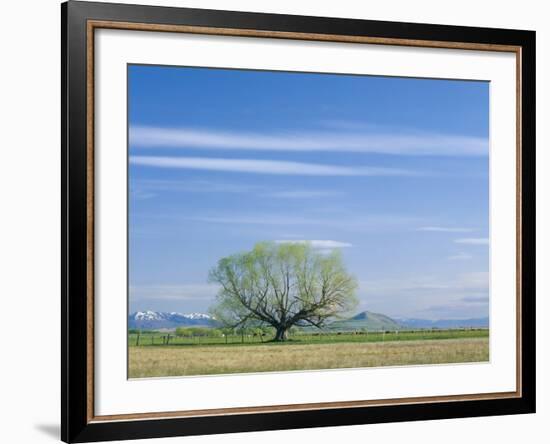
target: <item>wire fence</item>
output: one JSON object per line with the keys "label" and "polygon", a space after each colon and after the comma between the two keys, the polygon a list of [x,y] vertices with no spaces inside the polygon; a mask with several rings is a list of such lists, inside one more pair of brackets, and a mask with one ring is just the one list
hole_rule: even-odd
{"label": "wire fence", "polygon": [[[340,331],[298,332],[289,332],[288,341],[283,343],[321,343],[344,342],[376,342],[447,339],[483,338],[489,336],[489,329],[483,328],[464,328],[460,329],[435,329],[413,330]],[[281,343],[273,341],[273,335],[269,333],[243,333],[239,334],[233,333],[227,334],[221,333],[213,334],[208,332],[183,335],[172,332],[164,332],[145,331],[128,334],[128,346],[141,346],[212,345],[264,344],[269,345]]]}

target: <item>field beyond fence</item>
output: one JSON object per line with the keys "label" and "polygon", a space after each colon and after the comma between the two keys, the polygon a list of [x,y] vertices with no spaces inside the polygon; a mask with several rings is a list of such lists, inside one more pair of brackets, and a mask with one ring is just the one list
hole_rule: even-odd
{"label": "field beyond fence", "polygon": [[271,336],[229,335],[222,337],[196,336],[192,337],[178,336],[168,333],[129,334],[129,378],[202,375],[260,372],[393,366],[452,363],[483,362],[489,361],[489,329],[469,329],[465,330],[440,330],[377,332],[334,332],[318,334],[299,333],[291,336],[289,342],[270,342]]}
{"label": "field beyond fence", "polygon": [[379,331],[337,332],[333,331],[313,333],[300,332],[289,335],[289,340],[283,343],[271,341],[272,337],[267,334],[234,334],[213,336],[209,335],[177,335],[172,332],[155,332],[147,331],[140,333],[129,333],[128,338],[128,346],[155,346],[178,345],[182,346],[231,345],[255,345],[259,344],[274,345],[312,344],[342,342],[374,342],[424,340],[473,338],[483,338],[489,336],[489,329],[461,329],[435,330],[415,330]]}

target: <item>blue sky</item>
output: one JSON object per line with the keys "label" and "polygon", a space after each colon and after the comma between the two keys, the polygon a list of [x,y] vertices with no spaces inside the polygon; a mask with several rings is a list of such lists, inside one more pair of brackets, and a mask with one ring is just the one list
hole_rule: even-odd
{"label": "blue sky", "polygon": [[338,247],[349,269],[359,281],[359,310],[369,310],[400,318],[453,319],[488,316],[489,83],[481,82],[322,74],[129,65],[129,310],[207,311],[218,289],[206,281],[208,272],[222,256],[249,249],[258,241],[310,241],[321,253]]}

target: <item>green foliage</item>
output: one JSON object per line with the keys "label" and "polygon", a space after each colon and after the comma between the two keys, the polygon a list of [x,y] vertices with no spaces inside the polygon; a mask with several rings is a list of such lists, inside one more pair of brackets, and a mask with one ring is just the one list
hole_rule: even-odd
{"label": "green foliage", "polygon": [[223,333],[220,329],[203,327],[178,327],[175,332],[176,336],[189,337],[221,337]]}
{"label": "green foliage", "polygon": [[[402,330],[395,332],[371,331],[367,332],[359,330],[354,332],[328,331],[319,331],[313,332],[297,328],[290,336],[290,340],[283,343],[288,346],[297,345],[327,344],[338,343],[367,343],[390,342],[424,341],[454,339],[452,340],[464,339],[487,338],[489,334],[489,329],[479,329],[427,330],[408,331]],[[201,336],[189,334],[181,335],[171,335],[169,347],[187,346],[195,347],[222,346],[234,347],[245,346],[252,346],[262,344],[266,346],[277,346],[278,342],[267,342],[268,338],[272,337],[275,329],[268,327],[243,330],[243,332],[232,330],[223,336],[222,329],[216,329],[220,334],[216,334]],[[141,336],[139,347],[161,347],[166,346],[164,339],[168,334],[157,333],[156,335]],[[136,346],[137,334],[130,334],[128,344],[132,347]],[[259,335],[260,330],[264,333],[263,337]]]}
{"label": "green foliage", "polygon": [[225,327],[240,328],[271,326],[276,331],[276,340],[286,340],[288,330],[293,326],[310,325],[321,327],[327,321],[349,313],[357,304],[355,293],[357,286],[355,278],[347,273],[339,252],[335,251],[327,255],[319,253],[307,243],[281,243],[264,242],[256,244],[251,251],[237,254],[220,259],[216,267],[210,271],[209,280],[219,284],[221,288],[216,303],[209,312]]}
{"label": "green foliage", "polygon": [[128,332],[130,334],[150,335],[154,334],[158,334],[158,331],[154,330],[145,330],[139,329],[133,328],[135,329],[129,329]]}

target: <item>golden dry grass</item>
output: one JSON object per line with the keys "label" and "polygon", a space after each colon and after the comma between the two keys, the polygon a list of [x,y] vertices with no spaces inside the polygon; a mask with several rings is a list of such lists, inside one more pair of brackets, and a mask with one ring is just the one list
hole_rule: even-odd
{"label": "golden dry grass", "polygon": [[242,347],[215,346],[193,347],[164,346],[160,347],[129,347],[129,377],[133,378],[258,372],[386,366],[474,362],[483,362],[489,360],[489,344],[487,338],[464,339],[365,343],[263,345]]}

